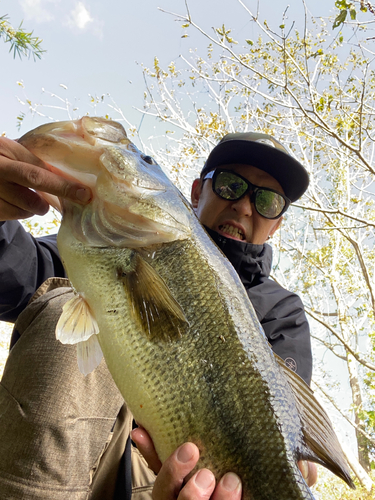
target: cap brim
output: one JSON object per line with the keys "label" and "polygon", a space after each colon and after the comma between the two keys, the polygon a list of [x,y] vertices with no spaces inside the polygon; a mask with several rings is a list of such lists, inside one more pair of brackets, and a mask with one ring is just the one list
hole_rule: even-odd
{"label": "cap brim", "polygon": [[231,164],[244,164],[256,167],[268,173],[278,181],[287,197],[293,202],[300,198],[307,189],[309,182],[309,177],[307,172],[303,166],[295,159],[291,156],[278,149],[259,142],[251,141],[232,140],[220,143],[213,149],[208,158],[202,171],[202,175],[220,166]]}

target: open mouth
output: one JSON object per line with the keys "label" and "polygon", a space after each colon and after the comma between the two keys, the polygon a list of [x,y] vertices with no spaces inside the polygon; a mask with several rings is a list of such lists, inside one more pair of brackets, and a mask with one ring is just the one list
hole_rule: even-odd
{"label": "open mouth", "polygon": [[229,237],[243,241],[245,240],[245,236],[242,230],[237,227],[233,226],[229,224],[227,224],[219,226],[219,230],[226,235],[230,236]]}

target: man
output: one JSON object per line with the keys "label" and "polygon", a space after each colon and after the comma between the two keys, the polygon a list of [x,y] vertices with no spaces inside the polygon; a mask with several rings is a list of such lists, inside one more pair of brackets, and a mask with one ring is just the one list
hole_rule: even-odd
{"label": "man", "polygon": [[[308,178],[305,170],[273,137],[262,134],[227,134],[210,154],[199,178],[193,182],[192,205],[211,236],[233,264],[245,287],[274,350],[309,383],[312,369],[309,329],[300,299],[268,278],[271,266],[271,248],[264,242],[276,232],[289,204],[299,198],[307,188]],[[86,187],[59,177],[49,171],[48,166],[17,143],[3,138],[0,143],[0,220],[5,221],[0,229],[0,318],[13,322],[20,314],[12,341],[15,348],[11,351],[2,382],[6,390],[7,403],[11,406],[8,393],[19,403],[19,398],[26,398],[22,408],[35,407],[35,398],[30,402],[16,384],[29,365],[31,357],[24,355],[36,350],[36,344],[42,340],[39,364],[31,363],[29,371],[35,367],[35,379],[44,381],[27,393],[35,391],[37,402],[42,387],[56,387],[55,379],[71,364],[74,357],[61,348],[47,333],[53,330],[62,295],[71,293],[55,287],[43,295],[40,291],[27,309],[26,303],[47,277],[64,275],[54,238],[49,237],[36,241],[24,232],[15,219],[46,213],[48,205],[33,189],[65,197],[83,203],[90,199],[91,193]],[[106,398],[114,407],[100,409],[104,412],[101,441],[93,444],[98,432],[88,433],[82,449],[96,448],[85,462],[90,463],[87,498],[123,498],[130,482],[126,477],[129,466],[127,450],[130,450],[129,431],[129,416],[115,389],[111,388],[106,368],[100,367],[104,371],[83,380],[74,374],[74,383],[78,386],[77,395],[68,392],[65,405],[78,406],[83,398],[91,406],[93,399],[99,407]],[[144,429],[135,429],[131,435],[152,469],[158,474],[153,491],[153,499],[189,499],[239,500],[242,487],[236,475],[229,473],[216,485],[212,473],[206,470],[197,471],[184,485],[185,479],[195,466],[199,456],[197,446],[185,442],[162,466]],[[70,498],[86,498],[81,486],[72,488],[65,478],[58,478],[55,495],[70,492]],[[47,477],[52,466],[43,454],[46,448],[55,444],[49,440],[45,447],[40,447],[47,475],[34,466],[27,479],[27,488],[33,488],[33,477]],[[24,478],[10,477],[0,459],[0,489],[7,479],[14,491],[21,491]],[[55,388],[43,401],[54,401],[50,412],[55,414],[62,397]],[[78,448],[84,434],[83,430],[78,432],[70,447],[66,445],[67,437],[61,438],[71,460],[71,449]],[[304,463],[299,465],[311,485],[316,479],[315,468]],[[35,444],[35,432],[44,441],[44,421],[31,433],[30,446]],[[133,475],[133,498],[147,498],[143,483],[135,488]],[[35,491],[28,491],[29,498],[48,498],[39,484]],[[63,433],[67,424],[56,419],[52,434]],[[110,494],[107,478],[115,473]],[[116,421],[113,432],[108,426],[112,418]],[[124,474],[117,464],[125,459]],[[61,459],[61,442],[55,454]],[[69,368],[66,376],[71,378],[74,368]],[[97,395],[90,398],[90,392],[98,389]],[[142,463],[136,463],[143,475]],[[47,412],[47,426],[52,416]],[[81,476],[86,474],[86,469],[82,469]],[[23,425],[22,415],[17,415]],[[114,392],[112,397],[105,390]],[[98,461],[92,463],[94,455]]]}

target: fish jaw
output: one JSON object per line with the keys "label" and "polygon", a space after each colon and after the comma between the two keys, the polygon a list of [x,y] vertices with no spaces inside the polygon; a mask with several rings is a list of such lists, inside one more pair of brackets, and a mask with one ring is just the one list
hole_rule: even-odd
{"label": "fish jaw", "polygon": [[89,204],[83,206],[66,199],[60,199],[63,221],[67,219],[77,239],[87,245],[103,247],[110,246],[136,248],[187,238],[190,233],[188,213],[191,209],[176,188],[172,186],[160,167],[154,160],[140,152],[128,138],[121,124],[101,118],[84,117],[79,120],[46,124],[30,132],[21,138],[19,142],[48,164],[51,171],[67,178],[76,180],[90,187],[93,197]]}
{"label": "fish jaw", "polygon": [[19,141],[22,145],[49,165],[50,170],[59,175],[75,180],[79,181],[90,187],[94,185],[94,178],[99,172],[96,167],[103,150],[95,137],[90,132],[94,127],[88,127],[89,123],[87,116],[79,120],[73,121],[56,122],[43,125],[29,132],[20,138]]}

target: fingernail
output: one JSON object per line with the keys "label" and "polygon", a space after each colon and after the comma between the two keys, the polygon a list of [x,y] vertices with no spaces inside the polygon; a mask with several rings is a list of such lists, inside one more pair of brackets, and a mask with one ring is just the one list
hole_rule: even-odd
{"label": "fingernail", "polygon": [[[144,435],[141,429],[138,428],[131,430],[130,435],[131,439],[135,441],[135,440],[140,439],[141,439],[145,436]],[[135,438],[136,439],[134,440],[133,438]]]}
{"label": "fingernail", "polygon": [[197,486],[201,489],[208,489],[212,484],[214,480],[214,476],[213,475],[210,471],[206,469],[202,469],[196,474],[195,478],[195,482]]}
{"label": "fingernail", "polygon": [[80,201],[84,203],[88,202],[91,198],[91,192],[89,189],[83,188],[81,188],[76,191],[76,198]]}
{"label": "fingernail", "polygon": [[236,474],[232,473],[227,473],[222,477],[221,482],[224,489],[229,492],[235,491],[238,488],[241,483],[240,479]]}
{"label": "fingernail", "polygon": [[307,461],[303,460],[302,459],[299,463],[299,465],[302,475],[305,480],[308,478],[309,470]]}
{"label": "fingernail", "polygon": [[180,447],[177,453],[177,459],[182,463],[186,463],[190,461],[193,457],[194,453],[194,450],[191,444],[187,443],[186,443]]}

